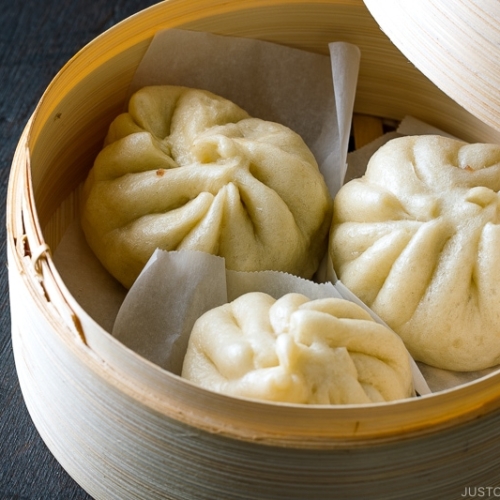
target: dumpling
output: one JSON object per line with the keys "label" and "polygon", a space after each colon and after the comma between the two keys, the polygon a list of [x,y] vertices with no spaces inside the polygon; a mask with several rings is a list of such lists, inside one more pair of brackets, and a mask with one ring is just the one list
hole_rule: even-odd
{"label": "dumpling", "polygon": [[374,321],[363,308],[347,300],[332,298],[312,300],[301,294],[290,293],[277,300],[264,293],[254,292],[242,295],[232,302],[211,310],[200,317],[193,327],[181,375],[207,389],[229,395],[270,401],[303,404],[362,404],[402,399],[412,396],[412,378],[409,354],[400,338],[388,328]]}
{"label": "dumpling", "polygon": [[144,87],[132,96],[127,112],[118,116],[110,126],[103,150],[99,153],[84,186],[82,226],[89,245],[106,268],[126,287],[130,287],[156,248],[166,250],[195,249],[225,257],[227,268],[241,271],[272,270],[283,271],[308,278],[313,275],[326,251],[332,204],[326,185],[313,155],[299,135],[283,125],[251,117],[234,103],[206,91],[175,86]]}
{"label": "dumpling", "polygon": [[330,242],[330,253],[338,278],[370,307],[400,335],[414,358],[433,366],[454,371],[470,371],[483,369],[500,364],[500,146],[491,144],[470,144],[439,136],[416,136],[394,139],[378,150],[370,160],[364,177],[347,183],[336,196]]}

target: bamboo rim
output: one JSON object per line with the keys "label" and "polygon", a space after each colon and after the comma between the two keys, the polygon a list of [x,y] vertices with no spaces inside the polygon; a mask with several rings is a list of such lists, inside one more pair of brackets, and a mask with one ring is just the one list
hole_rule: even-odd
{"label": "bamboo rim", "polygon": [[[36,306],[42,310],[54,328],[54,333],[96,374],[152,413],[179,421],[197,429],[240,440],[276,446],[326,450],[395,441],[437,432],[498,411],[500,404],[500,374],[494,374],[451,390],[416,399],[378,405],[334,407],[307,407],[242,400],[208,392],[141,359],[99,328],[81,309],[68,292],[55,267],[39,219],[36,191],[41,189],[43,172],[34,173],[31,169],[32,154],[46,126],[58,112],[61,96],[70,91],[71,82],[81,82],[110,58],[131,47],[139,53],[145,50],[148,38],[159,25],[164,26],[178,18],[188,24],[203,17],[204,12],[195,10],[199,3],[170,0],[167,16],[161,3],[132,18],[98,38],[73,58],[50,85],[25,130],[17,149],[10,178],[7,205],[7,224],[9,264],[21,278]],[[243,8],[240,3],[211,0],[212,15],[227,14]],[[305,2],[252,1],[254,7],[286,4],[301,5]],[[332,2],[342,6],[354,5],[360,8],[361,1],[345,1]],[[314,4],[325,5],[333,3],[325,0]]]}

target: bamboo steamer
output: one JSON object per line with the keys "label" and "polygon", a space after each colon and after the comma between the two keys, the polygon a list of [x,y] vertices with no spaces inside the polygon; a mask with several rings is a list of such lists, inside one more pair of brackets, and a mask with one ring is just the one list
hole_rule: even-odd
{"label": "bamboo steamer", "polygon": [[[314,2],[274,0],[171,0],[152,7],[122,22],[86,46],[64,67],[49,86],[21,137],[13,163],[7,202],[8,256],[14,354],[22,391],[34,423],[53,454],[76,481],[96,499],[203,499],[460,498],[468,488],[500,486],[500,374],[494,374],[451,390],[400,402],[370,406],[314,407],[246,401],[210,393],[156,367],[123,346],[89,319],[67,290],[50,256],[77,212],[77,187],[85,177],[112,118],[120,111],[133,73],[156,30],[177,27],[263,39],[326,53],[326,43],[339,39],[359,45],[362,56],[355,112],[360,114],[400,119],[407,113],[469,141],[499,142],[499,114],[495,108],[478,113],[479,104],[468,97],[461,103],[459,89],[451,93],[459,105],[412,65],[385,36],[361,0],[319,0]],[[377,1],[367,2],[384,26],[387,17],[377,11]],[[461,59],[459,67],[472,67]],[[459,3],[456,10],[471,8]]]}

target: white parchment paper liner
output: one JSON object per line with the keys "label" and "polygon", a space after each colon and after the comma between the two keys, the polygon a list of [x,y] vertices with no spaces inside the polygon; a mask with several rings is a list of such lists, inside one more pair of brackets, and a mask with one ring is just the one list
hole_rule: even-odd
{"label": "white parchment paper liner", "polygon": [[217,35],[209,33],[175,29],[157,32],[138,67],[130,86],[130,94],[147,85],[179,85],[207,90],[226,98],[243,108],[252,116],[280,123],[292,129],[300,135],[313,153],[332,195],[336,193],[342,184],[345,172],[347,152],[360,58],[359,48],[346,42],[332,42],[324,49],[329,51],[331,57],[260,40]]}

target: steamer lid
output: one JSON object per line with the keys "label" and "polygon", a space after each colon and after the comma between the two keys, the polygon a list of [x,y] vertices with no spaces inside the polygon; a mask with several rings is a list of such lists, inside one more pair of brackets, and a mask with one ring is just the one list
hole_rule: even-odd
{"label": "steamer lid", "polygon": [[366,6],[381,28],[402,53],[425,75],[437,86],[460,105],[485,123],[500,132],[500,1],[494,0],[364,0]]}

